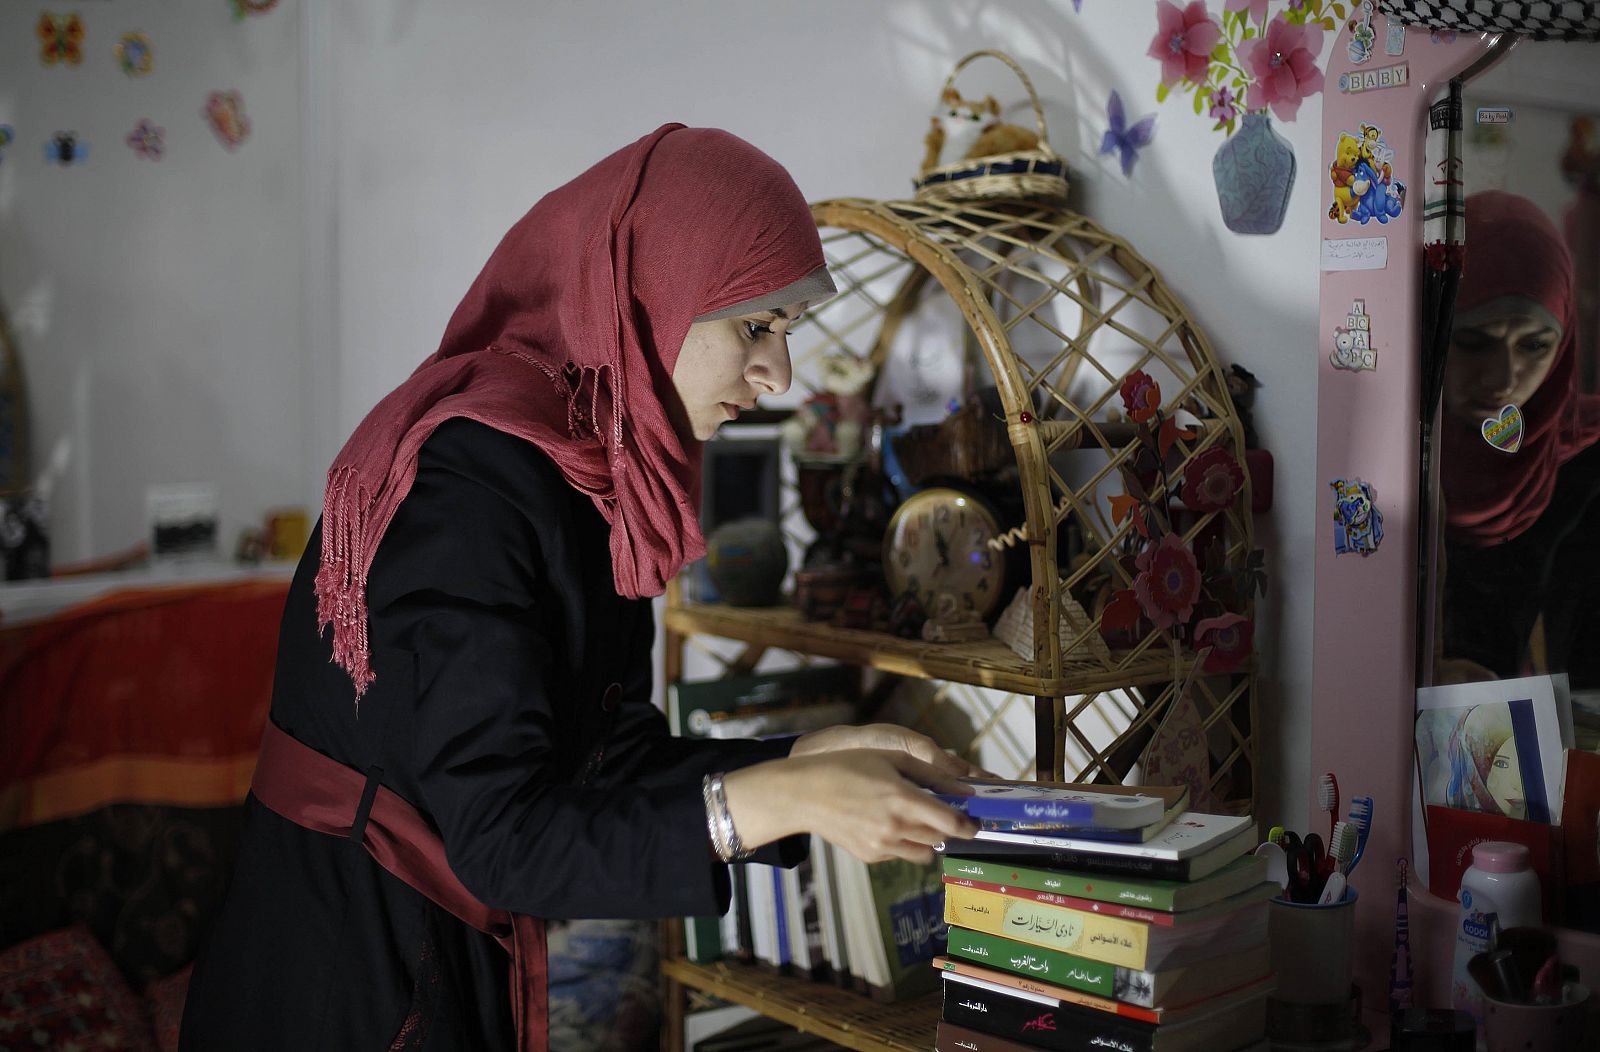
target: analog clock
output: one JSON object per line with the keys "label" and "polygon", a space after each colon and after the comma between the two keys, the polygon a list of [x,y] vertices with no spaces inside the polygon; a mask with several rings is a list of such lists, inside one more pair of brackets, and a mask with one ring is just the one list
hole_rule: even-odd
{"label": "analog clock", "polygon": [[884,569],[891,596],[913,593],[925,611],[932,612],[941,593],[953,595],[962,611],[974,619],[985,619],[996,609],[1005,593],[1007,570],[1005,553],[993,551],[987,542],[1001,534],[1001,523],[989,504],[973,495],[951,487],[932,487],[916,492],[903,502],[889,522],[884,543]]}

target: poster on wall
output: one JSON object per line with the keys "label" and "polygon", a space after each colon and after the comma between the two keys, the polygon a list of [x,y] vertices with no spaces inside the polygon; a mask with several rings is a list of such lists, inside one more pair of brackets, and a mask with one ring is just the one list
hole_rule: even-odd
{"label": "poster on wall", "polygon": [[1416,748],[1423,803],[1543,823],[1559,821],[1560,781],[1563,769],[1562,750],[1572,744],[1572,719],[1565,674],[1456,684],[1417,690]]}

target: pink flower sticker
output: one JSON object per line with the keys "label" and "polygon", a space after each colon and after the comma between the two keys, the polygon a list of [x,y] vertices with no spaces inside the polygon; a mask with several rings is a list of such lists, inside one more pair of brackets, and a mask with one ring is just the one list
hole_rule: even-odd
{"label": "pink flower sticker", "polygon": [[1186,469],[1180,495],[1183,503],[1191,509],[1200,512],[1210,512],[1223,510],[1232,504],[1245,480],[1243,471],[1231,454],[1219,447],[1211,447],[1196,455]]}
{"label": "pink flower sticker", "polygon": [[1239,614],[1227,613],[1217,617],[1201,620],[1195,627],[1194,645],[1196,650],[1210,649],[1202,665],[1202,670],[1209,674],[1221,674],[1233,671],[1251,652],[1253,641],[1253,622]]}
{"label": "pink flower sticker", "polygon": [[1286,122],[1294,120],[1302,99],[1322,91],[1325,78],[1316,63],[1322,44],[1322,28],[1291,24],[1281,15],[1268,25],[1264,35],[1238,44],[1239,58],[1255,82],[1250,99],[1256,107],[1269,106],[1278,119]]}
{"label": "pink flower sticker", "polygon": [[1149,420],[1160,406],[1161,395],[1159,386],[1155,380],[1142,370],[1135,370],[1125,377],[1119,391],[1125,408],[1134,422],[1143,422]]}
{"label": "pink flower sticker", "polygon": [[1146,547],[1136,558],[1136,567],[1141,571],[1134,580],[1134,593],[1145,616],[1159,628],[1169,628],[1190,618],[1201,588],[1201,576],[1194,557],[1177,533],[1168,533],[1157,543]]}
{"label": "pink flower sticker", "polygon": [[1221,86],[1213,93],[1208,113],[1210,117],[1222,123],[1234,120],[1238,114],[1237,104],[1239,98],[1226,86]]}
{"label": "pink flower sticker", "polygon": [[1156,0],[1158,29],[1146,54],[1162,63],[1162,83],[1171,86],[1184,79],[1201,84],[1206,80],[1212,52],[1221,38],[1221,29],[1206,11],[1203,0],[1193,0],[1182,10],[1169,0]]}
{"label": "pink flower sticker", "polygon": [[153,160],[160,160],[164,153],[164,130],[146,118],[141,120],[127,137],[126,142],[131,149],[142,158]]}

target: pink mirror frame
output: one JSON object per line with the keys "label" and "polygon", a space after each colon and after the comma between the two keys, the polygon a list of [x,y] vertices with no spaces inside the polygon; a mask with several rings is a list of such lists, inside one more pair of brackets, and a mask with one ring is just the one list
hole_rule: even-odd
{"label": "pink mirror frame", "polygon": [[[1372,795],[1375,817],[1364,861],[1352,880],[1359,890],[1354,980],[1362,991],[1366,1024],[1381,1047],[1388,1033],[1387,995],[1395,929],[1396,859],[1411,856],[1418,480],[1419,328],[1424,200],[1434,188],[1424,151],[1429,103],[1447,83],[1483,58],[1499,38],[1489,34],[1434,35],[1428,29],[1408,28],[1399,55],[1388,53],[1387,16],[1378,13],[1370,56],[1359,66],[1350,58],[1348,23],[1337,36],[1326,72],[1321,164],[1313,170],[1325,266],[1327,241],[1384,238],[1388,257],[1382,269],[1321,270],[1318,339],[1317,493],[1322,511],[1316,518],[1311,793],[1321,772],[1334,771],[1344,796]],[[1404,208],[1386,222],[1338,222],[1328,214],[1333,202],[1332,168],[1341,132],[1361,136],[1363,125],[1376,127],[1393,153],[1393,176],[1408,187]],[[1415,1006],[1448,1007],[1455,902],[1430,895],[1413,875],[1408,891]],[[1354,476],[1369,484],[1384,524],[1384,539],[1372,554],[1335,554],[1331,481]],[[1363,301],[1377,368],[1352,371],[1332,364],[1335,329],[1344,329],[1355,301]],[[1600,980],[1600,936],[1562,933],[1562,958],[1580,965],[1586,982]],[[1392,85],[1399,65],[1405,68],[1404,83]]]}

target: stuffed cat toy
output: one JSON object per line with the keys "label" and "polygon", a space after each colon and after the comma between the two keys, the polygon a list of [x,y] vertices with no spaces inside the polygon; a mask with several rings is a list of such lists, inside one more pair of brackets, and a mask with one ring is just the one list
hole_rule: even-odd
{"label": "stuffed cat toy", "polygon": [[930,118],[930,129],[925,138],[926,153],[922,168],[924,172],[959,159],[969,159],[1038,148],[1039,139],[1036,133],[1020,126],[999,120],[1000,106],[993,96],[987,96],[981,101],[963,99],[953,87],[943,93],[940,107]]}

